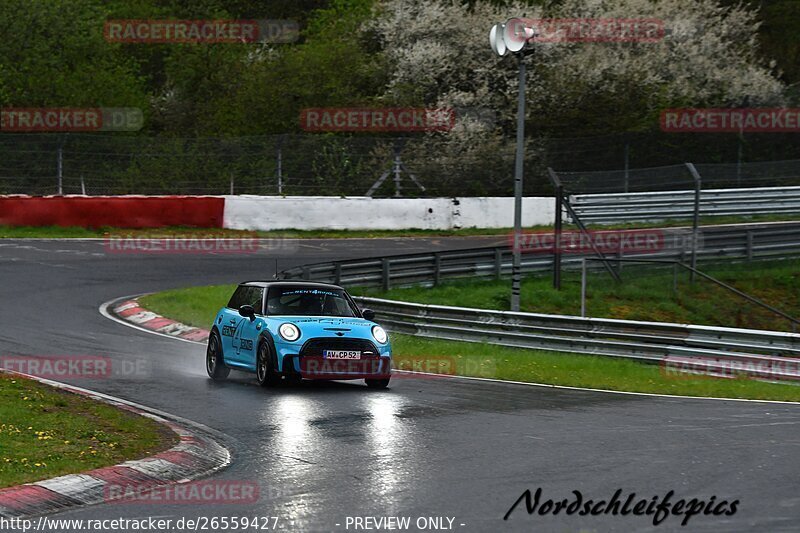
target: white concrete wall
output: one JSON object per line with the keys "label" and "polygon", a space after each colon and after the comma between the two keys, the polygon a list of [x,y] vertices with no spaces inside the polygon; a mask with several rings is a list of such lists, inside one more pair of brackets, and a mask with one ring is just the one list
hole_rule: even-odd
{"label": "white concrete wall", "polygon": [[[472,198],[375,199],[366,197],[285,197],[263,196],[225,196],[224,227],[233,229],[252,230],[296,229],[301,230],[332,229],[375,230],[421,229],[447,229],[473,227],[484,228],[498,228],[513,226],[513,198],[498,197]],[[553,224],[553,199],[544,197],[531,197],[523,199],[523,225]]]}
{"label": "white concrete wall", "polygon": [[[454,221],[455,227],[500,228],[509,228],[513,226],[514,197],[465,197],[453,199],[459,204],[454,207]],[[555,199],[548,197],[523,197],[522,223],[525,228],[536,225],[550,225],[554,223],[554,209]]]}

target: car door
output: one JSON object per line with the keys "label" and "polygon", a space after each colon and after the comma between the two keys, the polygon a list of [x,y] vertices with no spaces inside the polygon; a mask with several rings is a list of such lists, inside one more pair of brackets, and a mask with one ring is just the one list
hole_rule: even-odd
{"label": "car door", "polygon": [[226,360],[236,365],[244,366],[250,369],[254,369],[257,344],[261,321],[260,317],[263,313],[263,300],[264,288],[255,286],[249,286],[246,291],[243,291],[239,305],[251,305],[257,316],[255,320],[239,315],[238,310],[232,312],[236,315],[228,319],[228,323],[235,328],[231,331],[230,344],[230,349],[226,354]]}
{"label": "car door", "polygon": [[247,295],[250,289],[250,286],[239,286],[234,292],[226,307],[222,311],[222,320],[218,325],[220,333],[222,346],[226,362],[232,363],[236,363],[236,354],[233,345],[233,340],[239,327],[240,322],[244,319],[239,314],[238,310],[240,306],[247,302]]}

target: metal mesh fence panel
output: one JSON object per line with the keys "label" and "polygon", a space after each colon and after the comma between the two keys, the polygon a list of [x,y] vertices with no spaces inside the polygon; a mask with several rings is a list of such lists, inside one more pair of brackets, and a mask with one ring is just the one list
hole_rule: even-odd
{"label": "metal mesh fence panel", "polygon": [[[385,178],[374,191],[374,196],[430,197],[435,196],[509,196],[513,190],[514,145],[508,138],[487,136],[473,138],[436,134],[401,137],[374,135],[308,134],[218,138],[153,137],[119,134],[20,134],[0,133],[0,194],[198,194],[321,195],[362,196],[372,189],[381,176]],[[798,151],[797,136],[712,136],[645,134],[575,139],[529,138],[526,145],[524,195],[552,195],[546,170],[549,165],[559,172],[569,193],[637,192],[688,189],[694,185],[682,161],[695,162],[707,188],[800,185],[800,162],[789,157],[779,161],[777,156]],[[751,162],[742,157],[775,157],[771,162]]]}
{"label": "metal mesh fence panel", "polygon": [[580,194],[659,191],[690,189],[694,187],[694,181],[686,166],[682,164],[660,167],[623,170],[578,172],[557,172],[568,194]]}

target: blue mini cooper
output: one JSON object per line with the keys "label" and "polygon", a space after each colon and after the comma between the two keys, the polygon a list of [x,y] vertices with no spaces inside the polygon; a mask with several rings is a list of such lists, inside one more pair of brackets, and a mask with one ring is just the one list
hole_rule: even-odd
{"label": "blue mini cooper", "polygon": [[228,303],[215,317],[208,343],[206,361],[207,374],[214,380],[226,379],[231,369],[254,372],[261,386],[277,385],[281,380],[298,381],[302,379],[342,380],[363,379],[370,388],[387,388],[391,375],[391,349],[386,331],[373,321],[374,313],[368,309],[360,310],[349,294],[341,287],[322,283],[277,281],[250,281],[239,285]]}

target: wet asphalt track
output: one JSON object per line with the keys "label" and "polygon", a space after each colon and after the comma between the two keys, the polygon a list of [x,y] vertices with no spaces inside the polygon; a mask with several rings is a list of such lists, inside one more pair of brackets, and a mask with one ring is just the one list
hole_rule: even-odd
{"label": "wet asphalt track", "polygon": [[[800,525],[800,409],[789,405],[676,399],[610,394],[448,379],[395,378],[389,391],[369,391],[360,383],[307,384],[273,390],[259,389],[249,375],[233,373],[230,382],[214,385],[204,375],[204,347],[140,332],[108,320],[98,313],[98,305],[117,297],[176,287],[271,277],[278,254],[281,268],[322,260],[476,246],[477,239],[303,241],[274,255],[108,255],[99,241],[0,241],[0,355],[105,355],[113,358],[118,369],[137,361],[143,373],[71,382],[176,414],[225,432],[235,457],[232,466],[214,479],[259,482],[262,499],[254,505],[101,505],[63,513],[58,518],[277,516],[279,529],[298,531],[344,531],[347,516],[453,516],[455,531],[525,530],[530,531],[796,531]],[[528,516],[521,507],[504,523],[502,516],[525,489],[541,487],[546,498],[567,498],[574,489],[593,499],[609,498],[617,488],[648,498],[674,490],[677,498],[740,499],[739,510],[734,517],[695,516],[684,529],[673,516],[654,529],[648,517]]]}

